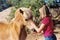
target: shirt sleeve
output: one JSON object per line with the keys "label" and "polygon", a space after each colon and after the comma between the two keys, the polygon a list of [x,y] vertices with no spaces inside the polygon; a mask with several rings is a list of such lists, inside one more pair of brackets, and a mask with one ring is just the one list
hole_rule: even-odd
{"label": "shirt sleeve", "polygon": [[46,26],[49,22],[49,18],[47,17],[43,19],[41,23],[45,24]]}

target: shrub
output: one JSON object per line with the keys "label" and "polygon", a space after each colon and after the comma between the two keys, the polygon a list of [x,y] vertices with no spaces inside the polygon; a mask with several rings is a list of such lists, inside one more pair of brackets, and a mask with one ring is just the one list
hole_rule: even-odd
{"label": "shrub", "polygon": [[44,0],[19,0],[21,1],[17,0],[17,3],[16,1],[15,3],[16,0],[12,0],[11,2],[16,9],[20,7],[27,7],[27,8],[31,6],[32,8],[32,10],[34,17],[38,17],[39,15],[39,11],[38,11],[40,7],[44,4]]}

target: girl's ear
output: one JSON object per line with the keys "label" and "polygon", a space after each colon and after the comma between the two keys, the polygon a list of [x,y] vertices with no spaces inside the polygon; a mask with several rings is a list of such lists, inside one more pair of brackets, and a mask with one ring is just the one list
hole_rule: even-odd
{"label": "girl's ear", "polygon": [[19,12],[23,14],[23,12],[21,9],[18,11],[21,11]]}

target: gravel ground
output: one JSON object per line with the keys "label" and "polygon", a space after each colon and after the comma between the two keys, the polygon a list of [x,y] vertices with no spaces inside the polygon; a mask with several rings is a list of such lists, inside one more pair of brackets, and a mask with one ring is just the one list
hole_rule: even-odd
{"label": "gravel ground", "polygon": [[2,11],[1,13],[0,11],[0,22],[8,23],[8,20],[7,20],[9,17],[9,15],[11,12],[12,7],[11,7],[7,9]]}

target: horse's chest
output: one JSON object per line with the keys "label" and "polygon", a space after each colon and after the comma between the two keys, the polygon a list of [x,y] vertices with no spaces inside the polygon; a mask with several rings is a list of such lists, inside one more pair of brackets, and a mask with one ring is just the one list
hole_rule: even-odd
{"label": "horse's chest", "polygon": [[0,40],[18,40],[18,37],[14,28],[4,28],[6,27],[0,29]]}

